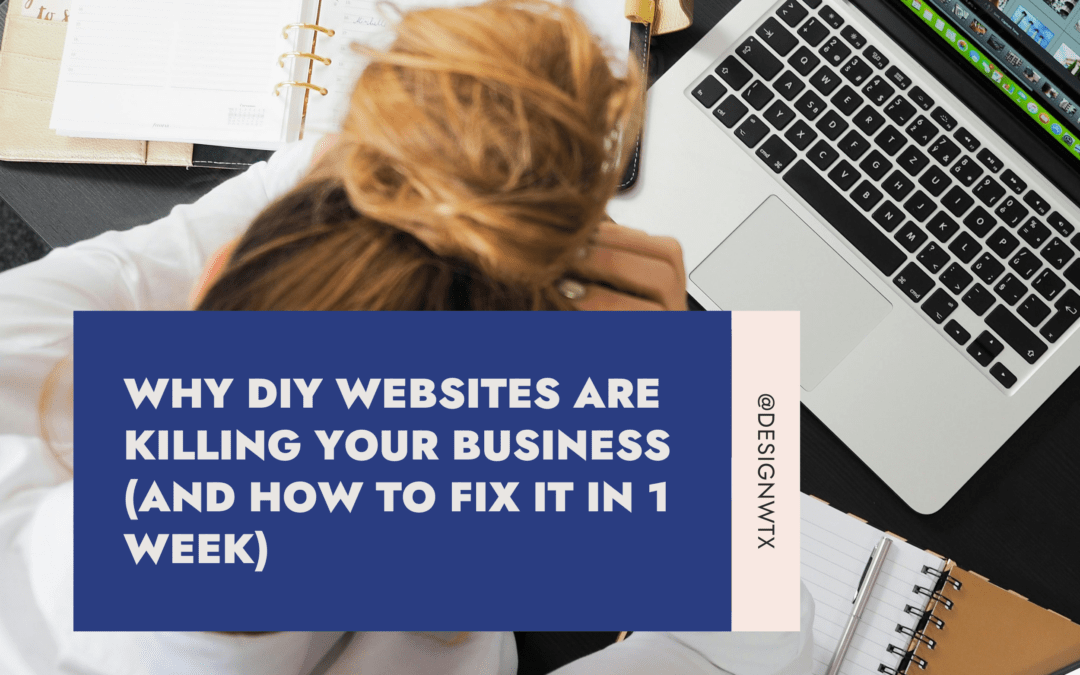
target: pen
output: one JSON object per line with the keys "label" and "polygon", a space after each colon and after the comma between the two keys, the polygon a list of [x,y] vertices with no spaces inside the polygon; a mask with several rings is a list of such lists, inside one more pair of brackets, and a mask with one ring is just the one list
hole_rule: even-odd
{"label": "pen", "polygon": [[891,544],[891,540],[887,537],[883,537],[872,551],[859,583],[853,602],[852,612],[842,634],[826,675],[834,675],[838,673],[861,616],[869,599],[871,591],[880,572]]}

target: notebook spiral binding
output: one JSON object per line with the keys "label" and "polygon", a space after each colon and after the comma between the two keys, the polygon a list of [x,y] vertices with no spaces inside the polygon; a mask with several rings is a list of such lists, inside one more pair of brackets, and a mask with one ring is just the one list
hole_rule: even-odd
{"label": "notebook spiral binding", "polygon": [[[307,59],[329,65],[331,64],[331,59],[319,55],[313,52],[293,51],[282,53],[278,60],[279,67],[285,68],[285,62],[286,58],[299,59]],[[317,92],[324,97],[328,94],[328,89],[312,83],[297,81],[282,81],[273,86],[274,96],[280,96],[281,88],[286,86],[302,88]],[[292,23],[283,27],[282,35],[285,39],[289,39],[289,30],[293,28],[310,30],[323,33],[328,37],[336,35],[333,29],[309,23]]]}
{"label": "notebook spiral binding", "polygon": [[[904,612],[918,618],[915,627],[908,627],[897,623],[896,632],[909,638],[905,643],[912,648],[890,644],[887,648],[887,652],[901,656],[901,660],[895,668],[879,663],[878,672],[888,675],[905,675],[912,664],[916,665],[921,669],[926,669],[928,660],[914,654],[919,644],[923,644],[932,651],[938,645],[935,640],[926,635],[925,629],[928,624],[932,624],[940,630],[945,626],[944,620],[934,615],[932,611],[906,604]],[[925,596],[936,601],[947,610],[952,610],[955,602],[941,594],[947,584],[958,590],[962,587],[962,583],[943,570],[939,571],[924,565],[921,572],[933,578],[933,583],[926,587],[918,585],[914,586],[913,593]]]}

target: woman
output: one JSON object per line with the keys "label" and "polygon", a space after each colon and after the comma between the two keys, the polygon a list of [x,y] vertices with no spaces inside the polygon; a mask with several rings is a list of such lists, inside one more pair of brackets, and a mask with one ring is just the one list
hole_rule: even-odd
{"label": "woman", "polygon": [[[91,674],[226,672],[231,673],[513,673],[517,666],[512,633],[476,633],[453,637],[410,633],[322,634],[76,633],[72,631],[71,482],[69,356],[73,310],[224,309],[685,309],[684,270],[678,244],[608,223],[603,215],[624,165],[619,137],[633,137],[638,84],[612,75],[605,56],[574,13],[546,3],[514,1],[454,10],[428,10],[403,17],[395,44],[364,71],[340,138],[297,143],[156,223],[125,232],[110,232],[0,275],[0,672],[21,675],[61,672]],[[569,666],[567,672],[771,673],[808,671],[808,624],[801,635],[637,634],[619,646]]]}

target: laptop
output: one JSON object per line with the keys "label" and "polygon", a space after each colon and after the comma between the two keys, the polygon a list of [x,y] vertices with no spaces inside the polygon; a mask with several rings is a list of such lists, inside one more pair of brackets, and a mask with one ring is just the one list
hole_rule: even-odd
{"label": "laptop", "polygon": [[842,0],[743,0],[650,89],[641,174],[634,189],[610,203],[609,214],[623,224],[678,238],[684,249],[689,293],[707,310],[801,310],[802,401],[914,510],[937,512],[1080,364],[1080,338],[1074,338],[1080,306],[1080,209],[1048,179],[1050,165],[1080,168],[1080,35],[1080,14],[1069,0],[879,0],[941,48],[940,60],[949,59],[992,97],[993,103],[1044,145],[1027,155],[1047,160],[1033,165],[1003,135],[990,127],[855,4]]}

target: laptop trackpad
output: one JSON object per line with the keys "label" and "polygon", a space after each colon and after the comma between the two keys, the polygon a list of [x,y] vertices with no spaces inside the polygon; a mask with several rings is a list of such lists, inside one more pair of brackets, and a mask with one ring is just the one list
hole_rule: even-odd
{"label": "laptop trackpad", "polygon": [[807,392],[817,386],[833,369],[891,311],[891,304],[776,196],[771,196],[690,274],[690,279],[713,301],[724,310],[801,310],[801,385]]}

